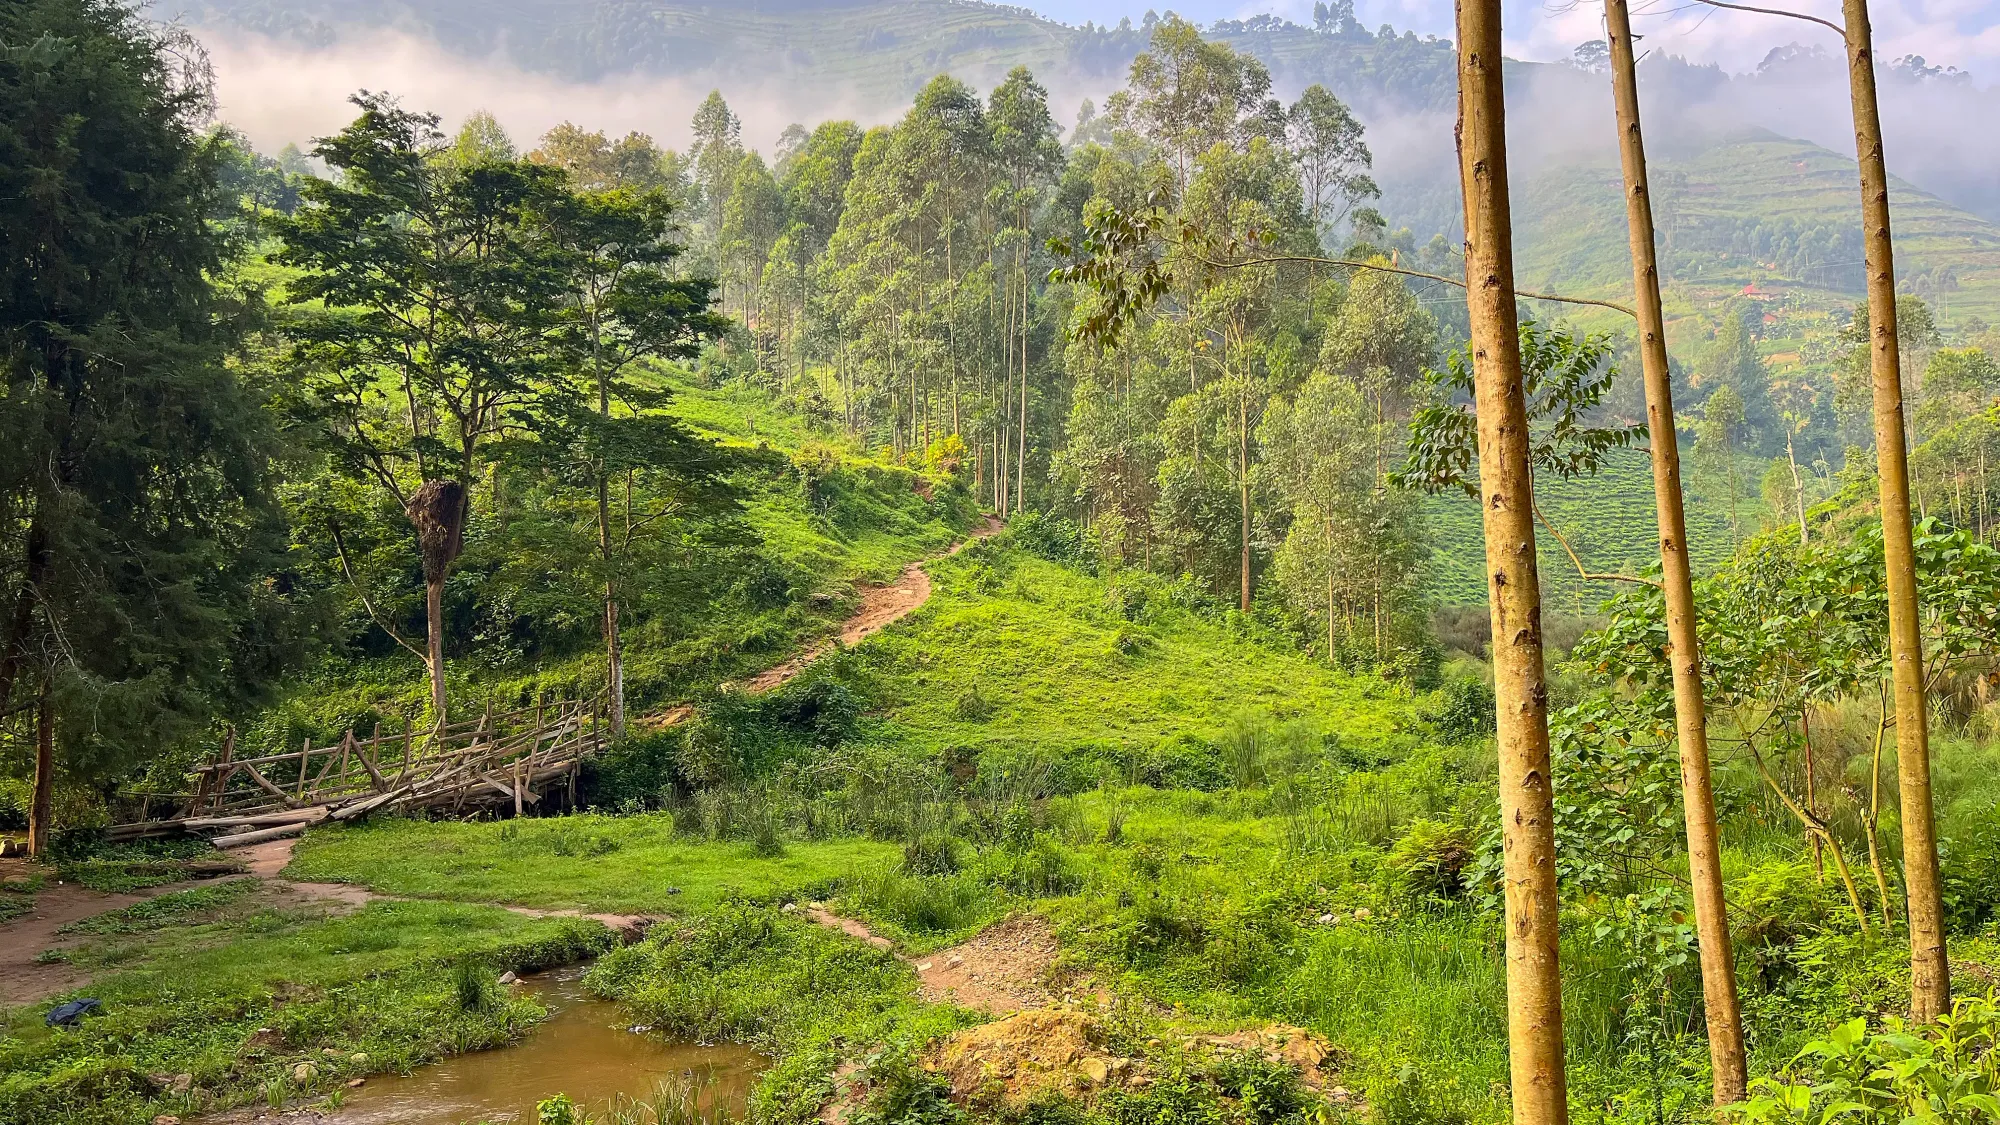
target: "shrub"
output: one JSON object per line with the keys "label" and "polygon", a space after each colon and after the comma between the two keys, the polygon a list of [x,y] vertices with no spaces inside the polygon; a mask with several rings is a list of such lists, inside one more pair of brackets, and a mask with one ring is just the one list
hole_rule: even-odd
{"label": "shrub", "polygon": [[1215,745],[1190,734],[1183,733],[1172,736],[1158,743],[1143,755],[1140,765],[1141,782],[1158,789],[1188,789],[1212,792],[1229,787],[1230,779],[1220,751]]}
{"label": "shrub", "polygon": [[1492,735],[1495,728],[1495,697],[1492,687],[1482,678],[1455,676],[1447,679],[1419,708],[1419,716],[1438,737],[1449,742],[1470,742]]}
{"label": "shrub", "polygon": [[904,873],[919,876],[947,875],[956,873],[961,867],[960,845],[956,838],[943,831],[931,831],[920,834],[905,845],[902,869]]}
{"label": "shrub", "polygon": [[1864,1017],[1836,1026],[1826,1038],[1809,1043],[1779,1074],[1754,1080],[1747,1100],[1732,1109],[1733,1119],[1746,1125],[1806,1125],[1838,1119],[1858,1125],[1897,1125],[1915,1120],[1943,1125],[1989,1125],[2000,1118],[2000,1007],[1993,995],[1958,1000],[1951,1013],[1930,1026],[1913,1028],[1890,1016],[1883,1031],[1870,1035]]}
{"label": "shrub", "polygon": [[1083,528],[1069,519],[1028,510],[1010,518],[1007,530],[1010,539],[1028,553],[1049,561],[1067,565],[1089,572],[1094,569],[1094,556],[1088,545]]}
{"label": "shrub", "polygon": [[1459,898],[1466,891],[1466,872],[1474,858],[1474,843],[1469,832],[1460,826],[1421,817],[1411,823],[1392,847],[1383,862],[1396,888],[1407,894],[1449,900]]}
{"label": "shrub", "polygon": [[1942,841],[1941,876],[1944,903],[1950,925],[1960,933],[1973,932],[2000,918],[2000,857],[2000,810],[1995,815],[1952,834]]}
{"label": "shrub", "polygon": [[453,966],[452,985],[459,1009],[466,1012],[489,1012],[497,1010],[504,1001],[494,974],[488,967],[476,961],[462,961]]}
{"label": "shrub", "polygon": [[979,692],[978,688],[975,684],[959,696],[954,705],[954,717],[960,721],[979,722],[986,720],[994,713],[994,705]]}

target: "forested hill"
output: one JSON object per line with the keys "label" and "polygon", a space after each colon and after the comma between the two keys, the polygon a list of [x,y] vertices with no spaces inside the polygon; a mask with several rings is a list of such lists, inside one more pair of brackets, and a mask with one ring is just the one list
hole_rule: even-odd
{"label": "forested hill", "polygon": [[[188,10],[188,22],[217,33],[252,33],[312,48],[330,48],[386,31],[409,35],[455,54],[584,84],[632,75],[679,78],[770,103],[808,124],[833,104],[864,117],[892,118],[930,78],[945,72],[983,88],[1023,64],[1052,89],[1060,122],[1081,99],[1114,90],[1145,41],[1151,24],[1071,27],[1016,7],[957,0],[855,0],[825,4],[780,0],[724,5],[691,0],[527,0],[499,7],[467,0],[209,0]],[[1815,50],[1774,51],[1755,74],[1735,75],[1662,56],[1642,67],[1655,152],[1671,300],[1697,311],[1754,283],[1820,310],[1852,305],[1860,286],[1859,229],[1851,196],[1851,160],[1825,146],[1840,143],[1833,61]],[[1207,33],[1265,62],[1280,93],[1320,83],[1353,107],[1370,132],[1383,213],[1422,243],[1438,232],[1455,241],[1459,212],[1450,148],[1455,56],[1448,40],[1364,28],[1336,3],[1316,28],[1269,17],[1216,23]],[[1900,277],[1942,310],[2000,320],[2000,203],[1995,158],[1939,137],[1937,121],[1985,119],[1994,108],[1995,92],[1913,57],[1884,68],[1884,110],[1898,140],[1890,159],[1905,181],[1898,202]],[[1601,296],[1629,287],[1604,78],[1592,59],[1571,64],[1516,63],[1511,66],[1513,159],[1524,223],[1518,241],[1526,278]],[[658,133],[678,129],[690,107],[662,105]]]}

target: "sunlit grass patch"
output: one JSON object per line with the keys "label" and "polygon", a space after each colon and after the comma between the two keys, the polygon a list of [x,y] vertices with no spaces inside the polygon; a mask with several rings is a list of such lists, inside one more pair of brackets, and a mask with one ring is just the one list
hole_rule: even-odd
{"label": "sunlit grass patch", "polygon": [[313,830],[299,848],[288,874],[298,878],[353,882],[384,893],[465,902],[497,902],[547,908],[611,912],[698,914],[732,900],[764,901],[824,892],[842,879],[893,863],[900,852],[894,845],[860,839],[789,842],[779,856],[758,856],[750,843],[692,840],[675,832],[672,815],[657,813],[622,817],[588,815],[481,823],[386,820],[363,826]]}

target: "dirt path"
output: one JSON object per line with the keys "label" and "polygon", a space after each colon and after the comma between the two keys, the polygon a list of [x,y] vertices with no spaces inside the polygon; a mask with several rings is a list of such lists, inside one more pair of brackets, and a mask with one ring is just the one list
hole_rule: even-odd
{"label": "dirt path", "polygon": [[[780,686],[796,676],[812,663],[840,647],[851,647],[921,607],[931,596],[931,582],[924,568],[932,559],[908,564],[895,582],[885,586],[866,586],[861,589],[862,605],[842,625],[836,642],[824,642],[745,681],[742,686],[750,693],[760,693]],[[943,557],[955,555],[969,543],[992,536],[1004,527],[997,517],[990,516],[964,539],[955,544]],[[674,714],[682,708],[676,708],[661,717],[672,715],[663,725],[671,725],[686,716]]]}
{"label": "dirt path", "polygon": [[[949,1002],[998,1017],[1050,1005],[1056,999],[1049,990],[1051,972],[1059,946],[1044,919],[1026,914],[1003,921],[985,929],[964,943],[918,958],[895,954],[918,973],[922,998],[932,1002]],[[878,948],[893,950],[892,941],[869,930],[863,922],[835,914],[819,903],[811,905],[805,913],[812,921],[841,931]]]}

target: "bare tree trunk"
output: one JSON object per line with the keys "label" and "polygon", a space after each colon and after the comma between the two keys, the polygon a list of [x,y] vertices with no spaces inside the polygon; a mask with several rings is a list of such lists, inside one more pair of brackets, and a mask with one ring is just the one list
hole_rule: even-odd
{"label": "bare tree trunk", "polygon": [[1804,492],[1802,479],[1798,469],[1794,447],[1793,436],[1788,426],[1787,439],[1787,457],[1794,488],[1795,507],[1799,525],[1800,541],[1802,546],[1809,545],[1809,533],[1804,502]]}
{"label": "bare tree trunk", "polygon": [[50,838],[54,768],[53,751],[53,711],[50,676],[45,673],[39,691],[36,707],[36,735],[35,768],[29,818],[28,851],[31,857],[40,857],[46,854]]}
{"label": "bare tree trunk", "polygon": [[1467,286],[1493,651],[1502,828],[1511,1092],[1515,1125],[1565,1125],[1567,1119],[1555,859],[1547,703],[1526,412],[1512,258],[1499,0],[1459,0],[1457,7],[1459,99],[1458,144],[1465,206]]}
{"label": "bare tree trunk", "polygon": [[444,575],[426,579],[427,649],[427,672],[430,683],[435,722],[441,727],[447,722],[447,694],[443,648],[443,623],[442,594],[445,583]]}
{"label": "bare tree trunk", "polygon": [[1866,0],[1844,0],[1843,7],[1861,193],[1871,339],[1871,365],[1896,717],[1897,763],[1912,969],[1911,1020],[1923,1024],[1950,1010],[1950,989],[1931,788],[1927,718],[1895,298],[1894,267],[1887,174],[1873,63],[1872,33]]}
{"label": "bare tree trunk", "polygon": [[1240,611],[1246,614],[1251,610],[1251,515],[1247,457],[1247,385],[1239,395],[1239,473],[1241,526],[1240,547]]}
{"label": "bare tree trunk", "polygon": [[1029,286],[1024,272],[1022,277],[1021,308],[1020,388],[1019,417],[1014,485],[1013,509],[1018,512],[1022,509],[1026,474],[1025,456],[1026,434],[1028,426],[1029,326]]}
{"label": "bare tree trunk", "polygon": [[1624,178],[1652,462],[1682,778],[1684,815],[1712,1070],[1714,1104],[1727,1105],[1742,1100],[1746,1086],[1746,1066],[1740,1007],[1719,855],[1719,835],[1706,726],[1702,678],[1673,405],[1632,39],[1626,0],[1605,0],[1620,147]]}

